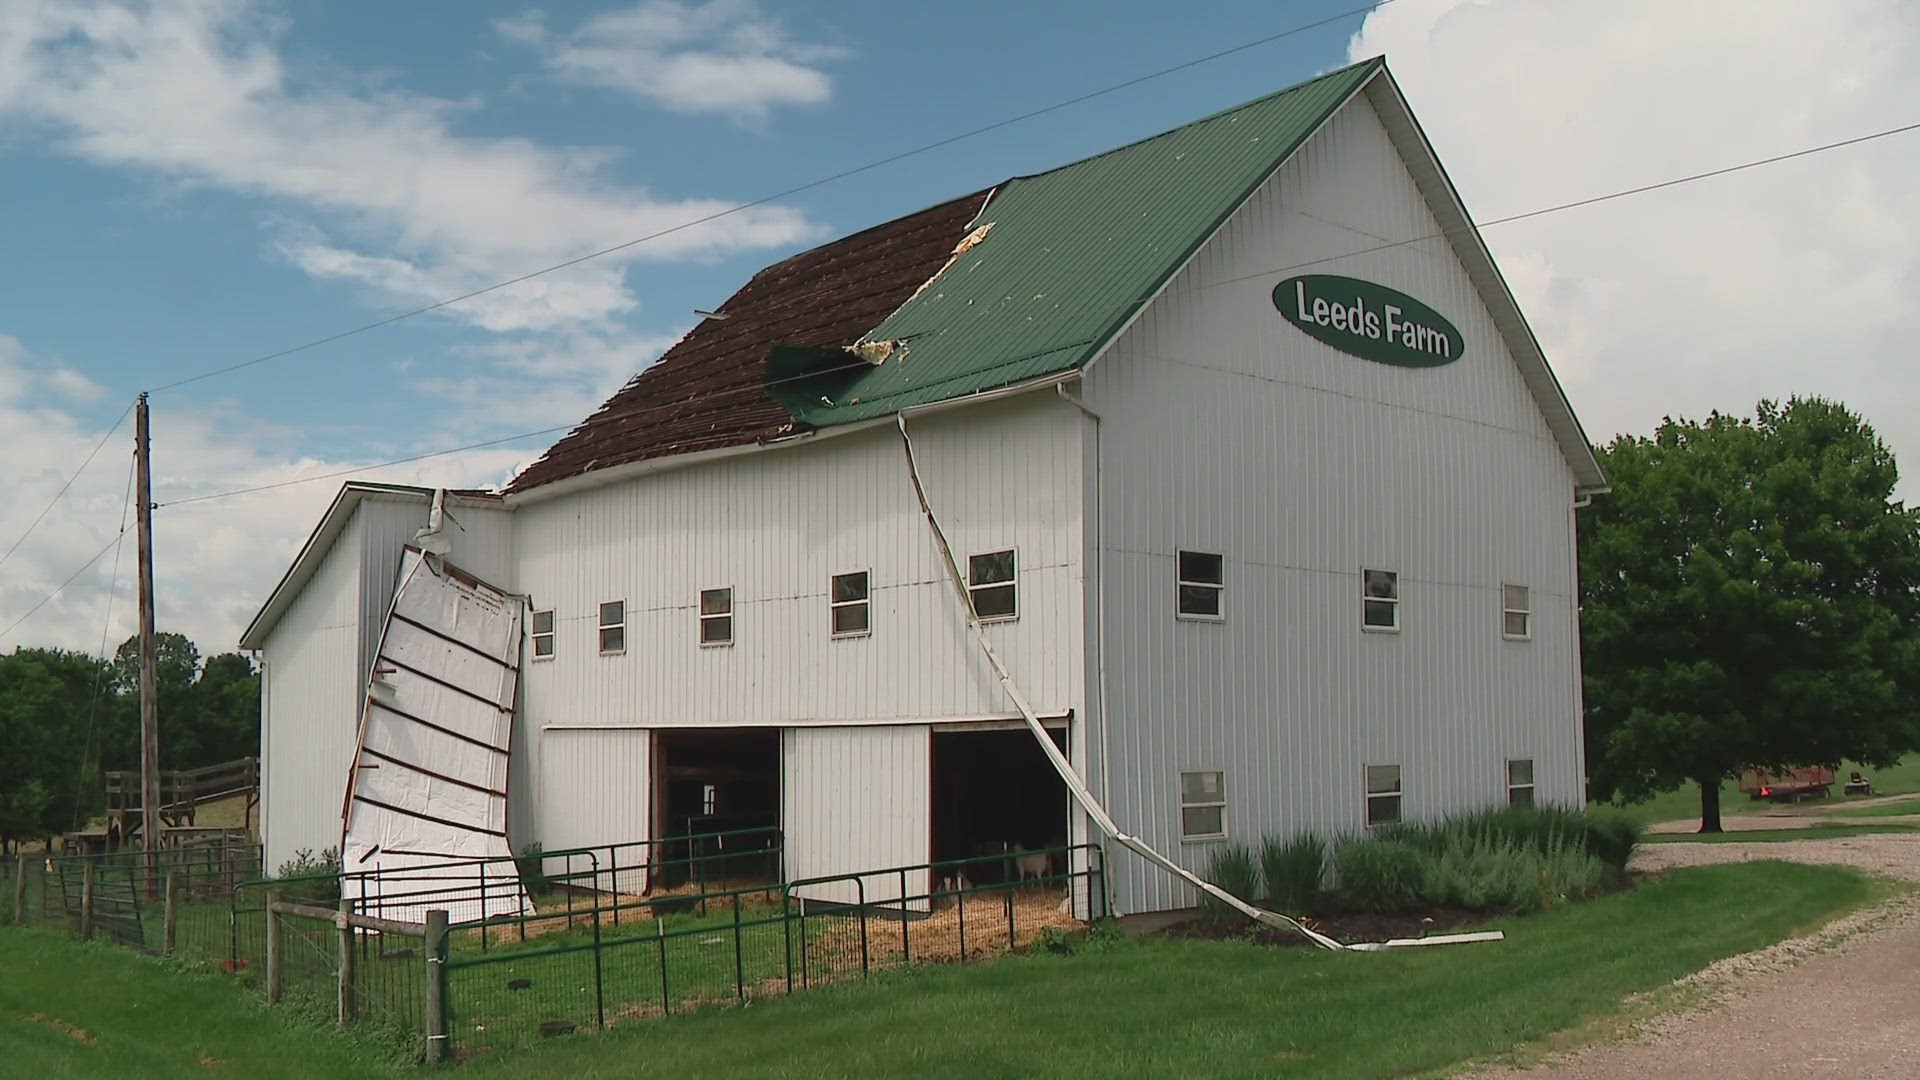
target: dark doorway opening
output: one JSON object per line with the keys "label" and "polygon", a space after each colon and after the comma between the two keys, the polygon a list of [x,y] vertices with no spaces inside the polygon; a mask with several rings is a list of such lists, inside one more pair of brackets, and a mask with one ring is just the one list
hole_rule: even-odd
{"label": "dark doorway opening", "polygon": [[[656,838],[664,842],[656,849],[662,862],[656,887],[675,888],[690,884],[711,889],[737,882],[772,881],[779,873],[777,834],[769,830],[780,822],[780,731],[774,728],[659,729],[654,748],[654,794]],[[743,835],[712,837],[716,833],[739,833],[743,830],[763,830]]]}
{"label": "dark doorway opening", "polygon": [[[933,807],[933,857],[935,862],[1009,853],[1021,848],[1032,851],[1065,846],[1068,837],[1069,795],[1064,782],[1025,726],[1009,730],[936,731],[932,737]],[[972,885],[995,884],[1018,876],[1012,859],[994,859],[964,867],[965,877]],[[1056,745],[1065,753],[1068,740],[1064,729],[1048,730]],[[1061,873],[1065,861],[1057,855],[1049,860],[1048,873]]]}

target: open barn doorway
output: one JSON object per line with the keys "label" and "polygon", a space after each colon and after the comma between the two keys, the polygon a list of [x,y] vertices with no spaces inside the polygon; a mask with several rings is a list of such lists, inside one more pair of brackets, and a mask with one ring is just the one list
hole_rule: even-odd
{"label": "open barn doorway", "polygon": [[780,732],[772,728],[658,729],[653,753],[657,881],[660,889],[696,888],[709,889],[777,879],[779,872],[777,834],[780,812]]}
{"label": "open barn doorway", "polygon": [[[1070,802],[1068,789],[1029,730],[1023,727],[937,731],[932,735],[933,855],[935,862],[1062,847],[1067,843]],[[1019,875],[1016,863],[1010,859],[995,859],[967,866],[964,871],[968,883],[975,886],[1001,883]],[[1048,729],[1051,737],[1064,754],[1069,749],[1065,727]],[[1066,860],[1054,855],[1046,868],[1049,875],[1064,872]]]}

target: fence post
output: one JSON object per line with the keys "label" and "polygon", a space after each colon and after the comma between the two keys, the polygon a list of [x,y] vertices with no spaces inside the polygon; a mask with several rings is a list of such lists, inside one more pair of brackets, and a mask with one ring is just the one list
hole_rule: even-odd
{"label": "fence post", "polygon": [[426,913],[424,948],[425,961],[428,966],[424,1022],[426,1040],[425,1055],[428,1064],[438,1064],[446,1060],[448,1036],[447,1023],[446,967],[448,936],[448,912],[434,908]]}
{"label": "fence post", "polygon": [[1016,937],[1014,899],[1014,894],[1011,888],[1005,893],[1005,907],[1008,931],[1008,951],[1014,950],[1016,946]]}
{"label": "fence post", "polygon": [[733,929],[737,998],[741,1003],[745,1002],[744,982],[743,942],[742,937],[740,895],[737,890],[732,895],[733,905]]}
{"label": "fence post", "polygon": [[868,923],[870,914],[864,893],[864,877],[855,877],[858,902],[863,979],[870,973]]}
{"label": "fence post", "polygon": [[958,928],[959,957],[963,962],[967,957],[965,928],[965,916],[964,905],[968,886],[963,872],[958,872],[956,876],[956,897]]}
{"label": "fence post", "polygon": [[91,940],[93,932],[94,898],[96,883],[96,863],[90,858],[83,861],[83,878],[81,908],[79,919],[79,934],[82,941]]}
{"label": "fence post", "polygon": [[[908,917],[908,907],[906,871],[903,867],[899,874],[900,912],[902,934],[903,964],[911,964],[910,939],[910,923]],[[931,914],[931,897],[929,897],[929,905]]]}
{"label": "fence post", "polygon": [[269,891],[265,895],[265,931],[266,995],[269,1004],[277,1004],[281,998],[282,982],[281,931],[280,914],[274,909],[279,897],[276,892]]}
{"label": "fence post", "polygon": [[354,928],[348,919],[353,911],[353,900],[344,896],[339,902],[338,939],[339,954],[338,977],[338,1003],[339,1023],[344,1027],[356,1017],[355,980]]}
{"label": "fence post", "polygon": [[605,1029],[602,942],[599,893],[596,889],[595,896],[595,907],[593,913],[593,936],[594,986],[596,1010],[596,1026],[601,1029]]}
{"label": "fence post", "polygon": [[15,865],[16,870],[12,910],[12,923],[17,926],[26,924],[26,897],[27,893],[26,882],[28,861],[22,853],[17,859]]}
{"label": "fence post", "polygon": [[165,889],[162,938],[162,955],[170,957],[174,954],[177,934],[178,871],[170,871],[167,876]]}
{"label": "fence post", "polygon": [[667,966],[667,954],[665,942],[664,921],[660,917],[656,916],[657,939],[661,977],[663,1015],[671,1015],[671,1010]]}
{"label": "fence post", "polygon": [[787,994],[791,994],[793,990],[792,898],[790,892],[783,887],[782,892],[782,919],[785,942],[785,973]]}

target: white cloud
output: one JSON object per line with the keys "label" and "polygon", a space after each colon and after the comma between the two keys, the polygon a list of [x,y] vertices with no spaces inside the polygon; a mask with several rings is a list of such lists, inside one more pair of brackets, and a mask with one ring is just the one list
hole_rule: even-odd
{"label": "white cloud", "polygon": [[[314,216],[297,242],[281,246],[297,265],[320,278],[369,285],[390,303],[413,304],[516,275],[533,268],[706,217],[736,204],[714,199],[662,199],[606,176],[609,149],[548,147],[524,139],[464,137],[452,125],[465,104],[429,95],[360,86],[343,73],[337,87],[296,88],[274,46],[273,29],[245,0],[196,0],[147,4],[120,2],[7,5],[0,12],[0,131],[9,121],[53,132],[63,152],[96,165],[137,169],[172,182],[260,197]],[[798,210],[757,206],[653,241],[530,288],[448,310],[486,326],[531,326],[618,315],[636,306],[620,267],[635,260],[714,256],[810,240],[817,231]]]}
{"label": "white cloud", "polygon": [[552,73],[575,82],[618,90],[674,111],[762,117],[774,106],[824,104],[831,96],[831,80],[818,66],[839,56],[840,50],[799,42],[751,0],[710,0],[705,4],[652,0],[628,9],[597,14],[570,32],[552,32],[538,12],[496,24],[505,40],[535,49]]}
{"label": "white cloud", "polygon": [[[1907,326],[1920,270],[1920,136],[1913,134],[1489,230],[1485,234],[1594,439],[1651,430],[1663,415],[1749,410],[1759,397],[1821,392],[1861,409],[1920,477],[1920,428],[1907,422],[1920,397]],[[1475,0],[1403,0],[1371,14],[1350,47],[1355,58],[1383,53],[1475,216],[1491,218],[1911,123],[1920,92],[1920,7],[1897,0],[1834,0],[1821,4],[1753,3],[1749,0],[1620,0],[1605,4],[1498,4]]]}
{"label": "white cloud", "polygon": [[[329,479],[244,496],[166,507],[155,513],[156,596],[159,628],[186,633],[206,652],[228,652],[344,481]],[[175,412],[163,394],[154,400],[154,497],[159,502],[310,477],[358,466],[372,456],[322,460],[288,450],[295,433],[202,408]],[[11,338],[0,335],[0,461],[0,552],[10,547],[104,435],[116,409],[95,426],[62,409],[36,405],[52,376]],[[40,526],[0,569],[0,631],[4,631],[114,537],[125,509],[133,426],[124,424]],[[136,631],[131,528],[120,553],[118,586],[114,588],[114,555],[107,555],[9,636],[0,637],[0,652],[28,644],[94,651],[106,626],[109,649]],[[369,472],[354,478],[426,485],[481,487],[499,485],[541,446],[483,449]]]}
{"label": "white cloud", "polygon": [[[683,334],[637,334],[606,326],[576,329],[560,334],[526,335],[496,339],[460,351],[464,375],[443,374],[439,370],[409,374],[409,387],[415,392],[459,407],[460,430],[445,429],[445,439],[475,441],[476,422],[487,422],[504,433],[575,424],[583,419],[641,370],[651,364]],[[510,413],[503,414],[502,403],[511,403]]]}

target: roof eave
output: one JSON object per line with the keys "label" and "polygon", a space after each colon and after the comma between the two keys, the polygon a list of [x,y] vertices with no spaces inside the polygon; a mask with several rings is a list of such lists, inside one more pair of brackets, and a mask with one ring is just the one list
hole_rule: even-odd
{"label": "roof eave", "polygon": [[274,628],[350,520],[360,501],[370,496],[399,496],[430,501],[434,489],[360,481],[345,482],[299,552],[239,639],[239,647],[244,650],[261,650]]}

